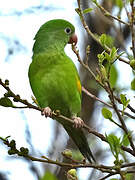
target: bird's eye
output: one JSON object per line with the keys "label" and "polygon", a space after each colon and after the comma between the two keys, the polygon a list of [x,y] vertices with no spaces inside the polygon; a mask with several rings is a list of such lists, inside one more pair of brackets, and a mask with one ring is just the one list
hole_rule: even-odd
{"label": "bird's eye", "polygon": [[70,34],[71,33],[71,29],[69,27],[65,28],[65,30],[66,34]]}

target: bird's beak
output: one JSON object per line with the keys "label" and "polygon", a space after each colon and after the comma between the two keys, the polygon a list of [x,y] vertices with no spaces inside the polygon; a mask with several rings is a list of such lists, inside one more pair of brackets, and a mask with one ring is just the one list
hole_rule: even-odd
{"label": "bird's beak", "polygon": [[68,43],[71,44],[75,43],[76,46],[78,39],[76,34],[74,33],[70,38]]}

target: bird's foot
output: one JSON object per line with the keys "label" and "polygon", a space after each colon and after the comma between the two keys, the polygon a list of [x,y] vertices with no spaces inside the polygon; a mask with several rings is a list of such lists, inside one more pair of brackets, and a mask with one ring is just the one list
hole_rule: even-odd
{"label": "bird's foot", "polygon": [[79,117],[73,116],[72,118],[74,121],[74,125],[72,125],[76,128],[80,128],[83,127],[84,123],[84,121]]}
{"label": "bird's foot", "polygon": [[50,107],[46,107],[42,109],[44,110],[41,112],[41,115],[45,115],[45,117],[52,117],[52,111]]}

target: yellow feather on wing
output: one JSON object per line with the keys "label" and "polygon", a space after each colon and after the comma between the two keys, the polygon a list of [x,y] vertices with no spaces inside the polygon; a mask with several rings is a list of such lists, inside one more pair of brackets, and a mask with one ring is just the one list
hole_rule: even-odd
{"label": "yellow feather on wing", "polygon": [[80,80],[78,76],[76,76],[77,88],[81,96],[81,89],[82,89]]}

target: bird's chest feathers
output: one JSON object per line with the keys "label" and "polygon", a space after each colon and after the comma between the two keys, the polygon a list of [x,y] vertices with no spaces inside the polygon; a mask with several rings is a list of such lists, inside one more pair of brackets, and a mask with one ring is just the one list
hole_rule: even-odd
{"label": "bird's chest feathers", "polygon": [[36,67],[37,67],[35,71],[34,80],[37,83],[38,80],[38,86],[34,93],[41,107],[49,106],[53,109],[58,109],[64,113],[64,114],[66,113],[62,110],[69,110],[69,106],[73,110],[75,108],[71,106],[76,106],[76,103],[78,107],[74,107],[76,108],[78,112],[80,109],[80,94],[79,90],[81,90],[81,87],[77,72],[75,67],[73,63],[67,56],[63,57],[64,56],[59,57],[58,55],[57,59],[54,55],[54,57],[48,57],[46,61],[40,61]]}

